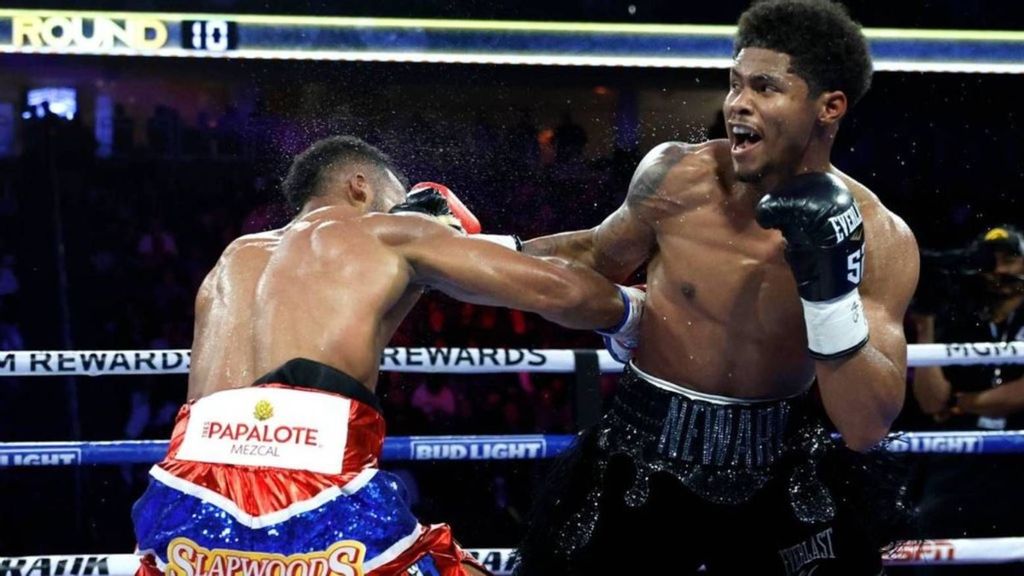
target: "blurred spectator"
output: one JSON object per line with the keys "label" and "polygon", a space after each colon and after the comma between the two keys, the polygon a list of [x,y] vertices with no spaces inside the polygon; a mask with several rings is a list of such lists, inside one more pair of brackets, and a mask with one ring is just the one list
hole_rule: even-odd
{"label": "blurred spectator", "polygon": [[143,263],[153,267],[161,265],[178,254],[177,242],[174,236],[165,229],[161,221],[156,218],[152,218],[147,229],[140,237],[136,247],[136,251]]}
{"label": "blurred spectator", "polygon": [[565,163],[572,162],[580,158],[587,143],[588,139],[586,132],[583,127],[573,121],[571,114],[567,109],[563,114],[560,124],[555,128],[554,137],[554,141],[557,151],[557,158],[558,162]]}
{"label": "blurred spectator", "polygon": [[430,374],[415,390],[411,399],[411,405],[426,416],[428,424],[432,426],[444,424],[447,428],[456,411],[456,396],[451,386],[447,385],[444,375]]}
{"label": "blurred spectator", "polygon": [[9,308],[5,303],[3,299],[0,299],[0,351],[5,351],[22,350],[25,348],[23,338],[17,325],[10,316]]}
{"label": "blurred spectator", "polygon": [[238,156],[242,150],[242,146],[241,137],[244,130],[244,126],[242,117],[236,106],[228,105],[224,113],[217,121],[217,129],[215,138],[217,154],[223,156]]}
{"label": "blurred spectator", "polygon": [[265,202],[256,206],[246,214],[242,221],[240,234],[248,234],[262,232],[282,226],[287,223],[290,218],[290,209],[282,200],[278,198],[275,191],[268,190],[267,178],[256,178],[253,187],[253,197],[258,198],[262,197],[266,198]]}
{"label": "blurred spectator", "polygon": [[0,300],[4,297],[13,295],[18,292],[20,287],[18,279],[15,273],[15,255],[8,253],[0,253]]}
{"label": "blurred spectator", "polygon": [[126,113],[123,104],[116,104],[114,109],[113,128],[113,149],[115,154],[122,155],[130,154],[134,149],[134,121]]}
{"label": "blurred spectator", "polygon": [[[525,170],[535,170],[539,165],[539,157],[540,153],[538,139],[539,130],[531,112],[528,108],[518,108],[516,122],[507,130],[505,139],[507,151],[506,155],[508,165],[516,169],[510,171],[510,176],[520,175]],[[501,162],[498,167],[505,166],[507,162]]]}
{"label": "blurred spectator", "polygon": [[154,115],[147,121],[147,137],[150,150],[156,154],[174,157],[180,154],[181,148],[182,125],[178,112],[172,108],[164,105],[157,105],[154,111]]}
{"label": "blurred spectator", "polygon": [[152,289],[152,300],[154,304],[154,308],[161,316],[169,319],[182,318],[192,302],[193,295],[190,289],[184,286],[173,268],[165,267],[160,271],[159,282]]}

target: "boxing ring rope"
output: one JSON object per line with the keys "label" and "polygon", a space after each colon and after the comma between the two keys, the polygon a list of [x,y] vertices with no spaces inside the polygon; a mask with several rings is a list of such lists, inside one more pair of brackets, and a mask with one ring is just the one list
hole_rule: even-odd
{"label": "boxing ring rope", "polygon": [[[396,461],[533,460],[551,458],[568,448],[574,439],[573,435],[530,435],[400,436],[385,438],[381,460]],[[165,440],[129,440],[125,441],[81,442],[0,442],[0,467],[63,466],[117,464],[150,464],[160,461],[167,452],[169,442]],[[959,431],[955,432],[907,432],[898,434],[886,447],[891,452],[919,454],[1024,454],[1024,431]]]}
{"label": "boxing ring rope", "polygon": [[[416,373],[486,374],[527,372],[572,373],[589,365],[607,374],[623,369],[606,351],[454,348],[387,348],[381,358],[381,370]],[[125,350],[121,351],[32,351],[0,352],[0,376],[187,374],[190,356],[189,350]],[[382,455],[383,461],[432,460],[516,460],[550,458],[568,447],[575,436],[534,434],[490,436],[411,436],[386,438]],[[0,443],[0,468],[110,464],[145,464],[161,460],[169,442],[141,440],[100,442],[30,442]],[[1024,562],[1024,537],[951,539],[903,542],[885,556],[886,565],[981,564]],[[959,432],[902,432],[887,448],[892,451],[909,453],[1024,454],[1024,431],[997,432],[967,431]],[[84,576],[96,573],[107,576],[134,576],[139,561],[131,554],[0,557],[0,572],[28,574],[38,570],[41,575]],[[1000,343],[969,343],[908,345],[908,365],[912,367],[1024,363],[1024,341]],[[513,561],[512,549],[473,549],[472,553],[496,574],[510,574]]]}
{"label": "boxing ring rope", "polygon": [[[623,366],[603,350],[460,348],[386,348],[381,358],[380,370],[413,373],[439,373],[482,374],[527,372],[544,373],[572,373],[577,371],[579,354],[596,354],[601,372],[620,372]],[[180,374],[188,374],[190,353],[187,349],[166,350],[44,351],[16,351],[0,352],[0,376],[35,376],[80,375],[84,376]],[[908,367],[1024,363],[1024,341],[992,342],[908,345]]]}
{"label": "boxing ring rope", "polygon": [[[902,543],[884,556],[886,566],[898,566],[1006,563],[1024,561],[1024,537],[956,539],[928,540]],[[94,574],[100,576],[134,576],[138,565],[138,557],[132,554],[94,554],[90,555],[59,555],[12,557],[0,557],[0,573],[16,576],[88,576]],[[513,549],[503,548],[468,549],[468,551],[497,576],[510,575],[514,560]]]}

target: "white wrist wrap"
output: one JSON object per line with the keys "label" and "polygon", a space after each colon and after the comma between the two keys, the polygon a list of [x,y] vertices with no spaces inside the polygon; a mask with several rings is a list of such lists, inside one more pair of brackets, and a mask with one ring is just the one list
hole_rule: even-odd
{"label": "white wrist wrap", "polygon": [[634,338],[638,336],[639,326],[642,317],[644,304],[646,299],[646,293],[642,290],[636,288],[617,285],[624,307],[624,313],[618,324],[605,330],[596,330],[599,334],[607,336],[618,336],[623,335]]}
{"label": "white wrist wrap", "polygon": [[596,330],[604,337],[605,345],[612,357],[620,362],[625,363],[630,360],[639,343],[640,331],[640,325],[647,293],[640,289],[618,285],[619,293],[624,305],[624,314],[617,325],[605,330]]}
{"label": "white wrist wrap", "polygon": [[808,346],[811,356],[817,359],[831,359],[838,358],[856,351],[868,341],[869,329],[858,290],[855,289],[844,295],[828,301],[814,302],[801,299],[803,306],[805,323],[807,332]]}
{"label": "white wrist wrap", "polygon": [[522,243],[518,236],[512,235],[477,234],[471,236],[477,239],[488,241],[518,252],[522,252]]}

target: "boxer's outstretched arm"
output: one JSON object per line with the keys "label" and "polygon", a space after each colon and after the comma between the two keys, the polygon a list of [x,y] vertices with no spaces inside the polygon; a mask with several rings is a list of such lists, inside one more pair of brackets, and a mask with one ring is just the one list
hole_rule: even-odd
{"label": "boxer's outstretched arm", "polygon": [[487,241],[460,234],[449,227],[427,218],[400,217],[392,219],[389,232],[381,237],[408,263],[411,283],[428,285],[467,303],[510,307],[538,313],[550,320],[570,328],[585,329],[604,329],[617,325],[625,313],[623,300],[617,287],[596,273],[585,268],[528,256]]}
{"label": "boxer's outstretched arm", "polygon": [[838,360],[820,360],[816,362],[816,371],[825,409],[850,448],[861,451],[869,449],[886,437],[903,404],[906,386],[907,345],[903,327],[904,315],[917,285],[919,266],[918,248],[912,232],[898,217],[887,215],[874,220],[877,227],[866,228],[866,234],[872,245],[866,256],[866,269],[860,289],[864,312],[870,328],[870,336],[866,345],[855,353]]}
{"label": "boxer's outstretched arm", "polygon": [[596,227],[586,230],[561,233],[529,240],[523,243],[524,253],[535,256],[559,258],[593,270],[614,281],[623,282],[650,256],[654,243],[654,232],[629,208],[629,200]]}
{"label": "boxer's outstretched arm", "polygon": [[672,170],[682,166],[681,161],[689,152],[689,144],[670,142],[655,147],[641,162],[633,175],[624,204],[595,228],[586,230],[556,234],[533,239],[524,243],[524,252],[531,255],[557,257],[588,267],[617,282],[624,281],[651,256],[657,244],[653,223],[674,204],[668,191],[689,185],[683,181],[688,175],[686,170]]}

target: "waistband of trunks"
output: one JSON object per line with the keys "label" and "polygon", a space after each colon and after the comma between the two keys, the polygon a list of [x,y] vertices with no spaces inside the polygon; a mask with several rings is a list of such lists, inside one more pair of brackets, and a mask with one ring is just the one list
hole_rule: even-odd
{"label": "waistband of trunks", "polygon": [[252,385],[257,386],[269,384],[277,384],[314,389],[347,397],[365,404],[382,414],[382,409],[378,398],[358,380],[346,373],[316,361],[303,358],[295,358],[285,363],[257,379]]}
{"label": "waistband of trunks", "polygon": [[617,419],[634,442],[638,442],[646,459],[674,462],[678,464],[737,468],[764,468],[774,464],[786,447],[786,441],[791,432],[794,413],[804,404],[805,394],[787,398],[749,400],[712,395],[690,390],[646,374],[631,364],[626,367],[618,387],[611,412],[612,418]]}

